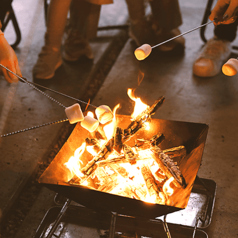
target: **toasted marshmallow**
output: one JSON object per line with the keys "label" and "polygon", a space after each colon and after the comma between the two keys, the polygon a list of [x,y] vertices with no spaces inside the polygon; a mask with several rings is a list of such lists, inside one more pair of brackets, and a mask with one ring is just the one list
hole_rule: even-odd
{"label": "toasted marshmallow", "polygon": [[72,124],[76,123],[80,121],[84,120],[84,116],[80,106],[77,102],[76,104],[75,104],[71,106],[66,108],[65,111],[66,115],[69,120],[69,123]]}
{"label": "toasted marshmallow", "polygon": [[229,59],[224,65],[223,64],[222,71],[223,73],[228,76],[233,76],[237,74],[238,70],[238,60],[234,58]]}
{"label": "toasted marshmallow", "polygon": [[98,127],[99,125],[99,121],[94,118],[89,116],[85,116],[83,121],[81,122],[81,126],[90,132],[94,132]]}
{"label": "toasted marshmallow", "polygon": [[143,44],[143,45],[136,49],[134,53],[136,58],[139,60],[143,60],[149,56],[152,50],[152,47],[148,44]]}
{"label": "toasted marshmallow", "polygon": [[109,107],[105,105],[100,105],[102,106],[97,107],[95,111],[97,117],[100,123],[105,124],[113,119],[113,114],[110,108],[111,107]]}

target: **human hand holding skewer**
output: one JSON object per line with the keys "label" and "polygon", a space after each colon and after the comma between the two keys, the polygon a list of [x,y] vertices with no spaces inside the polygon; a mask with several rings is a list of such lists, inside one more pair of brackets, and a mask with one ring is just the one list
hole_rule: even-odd
{"label": "human hand holding skewer", "polygon": [[[20,76],[22,76],[21,71],[18,64],[18,60],[16,55],[14,51],[10,45],[8,43],[4,36],[4,34],[0,29],[0,64],[4,65],[8,68],[15,73]],[[18,78],[13,74],[9,73],[6,69],[2,68],[0,68],[0,72],[2,72],[5,78],[9,83],[18,82]]]}

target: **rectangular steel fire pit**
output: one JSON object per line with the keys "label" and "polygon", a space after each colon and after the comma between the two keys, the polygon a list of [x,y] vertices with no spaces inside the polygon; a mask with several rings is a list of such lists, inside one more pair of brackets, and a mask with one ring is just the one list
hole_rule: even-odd
{"label": "rectangular steel fire pit", "polygon": [[[183,157],[181,161],[176,161],[181,172],[187,184],[186,188],[179,188],[171,195],[169,204],[164,205],[147,203],[143,201],[135,199],[99,191],[80,185],[73,185],[66,182],[69,180],[69,171],[64,164],[68,161],[75,151],[84,141],[90,134],[90,133],[77,124],[67,141],[49,166],[40,177],[39,182],[43,184],[50,189],[67,197],[84,206],[97,210],[112,211],[131,216],[138,216],[150,218],[154,218],[160,216],[180,210],[186,207],[187,205],[194,181],[201,163],[203,151],[208,130],[208,126],[204,124],[163,120],[159,119],[152,119],[150,125],[151,129],[148,131],[141,130],[134,136],[141,138],[149,139],[156,134],[163,133],[165,140],[159,145],[162,150],[182,145],[185,146],[187,153],[185,157]],[[131,117],[117,114],[118,124],[121,128],[126,128],[130,122]],[[134,140],[135,138],[130,139]]]}

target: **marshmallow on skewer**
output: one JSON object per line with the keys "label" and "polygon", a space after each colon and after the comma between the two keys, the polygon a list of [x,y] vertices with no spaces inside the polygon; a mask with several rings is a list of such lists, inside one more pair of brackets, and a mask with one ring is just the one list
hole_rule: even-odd
{"label": "marshmallow on skewer", "polygon": [[136,58],[139,60],[143,60],[149,56],[152,50],[152,47],[148,44],[143,44],[143,45],[136,49],[134,53]]}
{"label": "marshmallow on skewer", "polygon": [[100,123],[105,124],[113,119],[113,114],[110,108],[111,107],[109,107],[105,105],[100,105],[102,106],[97,107],[95,111],[97,117]]}
{"label": "marshmallow on skewer", "polygon": [[98,127],[99,125],[99,121],[94,118],[90,116],[85,116],[83,121],[81,122],[81,126],[90,132],[94,132]]}
{"label": "marshmallow on skewer", "polygon": [[228,60],[222,67],[222,71],[225,75],[229,76],[233,76],[237,74],[238,70],[238,60],[234,58],[232,58]]}
{"label": "marshmallow on skewer", "polygon": [[84,120],[84,116],[80,106],[78,103],[75,104],[69,107],[65,108],[65,112],[70,124],[73,124],[78,122]]}

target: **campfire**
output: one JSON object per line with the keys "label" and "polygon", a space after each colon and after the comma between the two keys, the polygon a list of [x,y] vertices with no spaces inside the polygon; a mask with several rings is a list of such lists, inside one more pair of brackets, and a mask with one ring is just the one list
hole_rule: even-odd
{"label": "campfire", "polygon": [[[186,207],[192,187],[194,181],[201,162],[201,157],[205,141],[207,130],[207,126],[190,124],[181,122],[170,122],[151,118],[156,111],[162,106],[165,98],[161,97],[150,106],[143,103],[140,99],[135,97],[132,90],[128,90],[128,94],[135,104],[133,114],[130,116],[117,115],[118,105],[113,109],[113,117],[111,121],[105,124],[100,124],[96,130],[91,133],[77,124],[73,132],[67,141],[51,164],[42,175],[39,181],[41,183],[50,184],[50,188],[59,191],[64,191],[63,193],[74,200],[94,206],[102,200],[99,196],[113,196],[110,198],[120,198],[126,200],[142,202],[151,206],[152,204],[166,207],[166,213],[180,209]],[[120,210],[128,209],[121,199],[120,205],[113,204],[112,200],[108,204],[100,204],[100,208],[105,207],[107,205],[109,209],[118,210],[115,206],[120,206]],[[95,196],[95,204],[91,201],[87,201],[88,195],[88,191]],[[193,131],[188,133],[189,126]],[[93,113],[86,115],[93,117]],[[78,195],[75,194],[77,188]],[[105,203],[108,199],[103,199]],[[67,190],[71,188],[74,190]]]}

